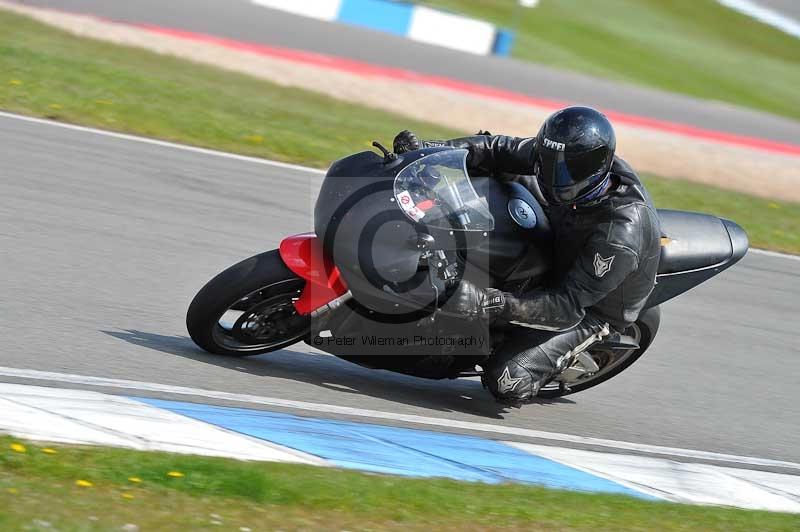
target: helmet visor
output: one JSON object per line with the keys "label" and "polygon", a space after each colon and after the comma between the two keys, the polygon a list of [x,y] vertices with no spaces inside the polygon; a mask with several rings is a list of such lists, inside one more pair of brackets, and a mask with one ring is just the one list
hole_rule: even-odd
{"label": "helmet visor", "polygon": [[571,153],[548,149],[539,149],[539,166],[537,176],[541,187],[548,200],[556,204],[562,204],[574,202],[592,190],[606,175],[610,166],[611,152],[605,146],[590,151],[579,153]]}

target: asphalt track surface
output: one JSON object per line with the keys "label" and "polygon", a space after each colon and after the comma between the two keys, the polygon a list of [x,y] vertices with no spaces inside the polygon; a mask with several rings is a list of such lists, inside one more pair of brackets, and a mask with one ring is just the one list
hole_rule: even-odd
{"label": "asphalt track surface", "polygon": [[800,312],[800,261],[786,257],[749,254],[738,266],[663,307],[662,329],[652,349],[628,371],[597,388],[562,399],[509,410],[501,408],[473,380],[429,381],[364,369],[299,345],[274,354],[247,359],[233,359],[205,354],[194,346],[183,327],[186,307],[198,289],[215,274],[241,259],[276,246],[283,236],[308,230],[320,174],[256,161],[154,145],[0,115],[0,298],[0,366],[142,381],[432,417],[609,439],[800,462],[800,433],[797,377],[800,373],[796,320]]}
{"label": "asphalt track surface", "polygon": [[[800,142],[800,122],[723,103],[701,100],[666,92],[609,81],[506,58],[479,56],[415,42],[399,37],[362,28],[319,21],[257,6],[246,0],[138,0],[134,2],[109,2],[105,0],[24,0],[25,4],[100,16],[130,23],[145,23],[220,36],[233,39],[315,52],[448,77],[519,92],[530,96],[567,103],[587,104],[605,109],[690,125],[702,128],[796,144]],[[532,124],[532,132],[538,125]]]}
{"label": "asphalt track surface", "polygon": [[758,0],[758,3],[764,6],[774,10],[782,14],[793,18],[796,20],[800,20],[800,4],[795,0]]}

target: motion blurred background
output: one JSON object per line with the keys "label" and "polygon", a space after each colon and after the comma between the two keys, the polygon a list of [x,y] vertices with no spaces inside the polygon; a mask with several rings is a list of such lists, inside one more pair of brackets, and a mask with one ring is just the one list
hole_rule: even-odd
{"label": "motion blurred background", "polygon": [[[731,219],[746,228],[753,247],[773,252],[800,254],[800,2],[787,0],[426,0],[413,3],[379,0],[0,0],[0,111],[234,153],[216,159],[201,151],[160,152],[157,144],[124,144],[71,129],[48,128],[0,113],[0,330],[4,330],[0,366],[279,397],[299,401],[565,432],[569,434],[800,462],[797,384],[797,333],[784,324],[798,314],[797,259],[754,253],[730,271],[670,304],[658,342],[643,360],[613,382],[565,400],[511,412],[501,411],[473,381],[427,382],[373,372],[301,350],[232,362],[200,353],[186,336],[182,319],[191,296],[214,273],[243,258],[273,247],[286,235],[308,230],[321,172],[333,161],[410,128],[421,138],[450,138],[486,131],[531,137],[551,112],[570,103],[594,106],[608,114],[618,131],[618,152],[641,173],[658,207],[700,211]],[[314,528],[425,528],[432,520],[455,529],[495,525],[492,515],[525,530],[535,517],[543,528],[656,528],[692,524],[697,528],[792,528],[797,519],[693,510],[660,512],[611,499],[574,499],[505,485],[503,494],[441,482],[398,486],[393,478],[367,479],[329,471],[247,467],[200,460],[53,449],[54,454],[0,438],[0,528],[48,527],[35,522],[57,497],[83,497],[77,505],[56,505],[47,511],[68,529],[86,527],[88,515],[161,528],[216,526],[220,506],[238,519],[241,529],[282,526]],[[134,484],[128,477],[152,482],[126,510],[115,506]],[[91,473],[101,480],[91,495],[76,481]],[[496,496],[519,502],[519,514],[491,504]],[[535,499],[554,511],[543,517],[521,502]],[[177,489],[178,474],[190,471],[198,475]],[[251,161],[241,154],[315,169]]]}

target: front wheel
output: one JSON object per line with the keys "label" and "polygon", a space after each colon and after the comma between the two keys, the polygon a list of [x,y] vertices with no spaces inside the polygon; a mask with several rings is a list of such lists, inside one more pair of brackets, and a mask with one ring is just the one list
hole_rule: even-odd
{"label": "front wheel", "polygon": [[247,259],[227,269],[208,282],[198,293],[190,304],[186,318],[186,326],[191,337],[198,346],[211,353],[230,356],[251,356],[281,349],[304,339],[310,332],[310,318],[298,314],[293,303],[299,298],[305,282],[286,267],[276,249]]}
{"label": "front wheel", "polygon": [[537,397],[548,398],[554,398],[588,389],[608,380],[622,372],[639,359],[650,346],[658,330],[660,322],[660,308],[656,306],[645,310],[640,314],[639,319],[626,330],[624,334],[633,338],[639,345],[639,349],[619,350],[606,349],[599,346],[587,350],[599,370],[565,386],[555,380],[542,387]]}

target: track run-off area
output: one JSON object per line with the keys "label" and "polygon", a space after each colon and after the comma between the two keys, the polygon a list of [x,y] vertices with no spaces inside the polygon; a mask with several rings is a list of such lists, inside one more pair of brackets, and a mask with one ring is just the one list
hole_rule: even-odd
{"label": "track run-off area", "polygon": [[509,410],[495,403],[476,380],[430,381],[363,369],[299,344],[277,353],[241,360],[208,355],[194,346],[184,328],[185,309],[198,289],[212,276],[237,261],[276,246],[287,235],[308,231],[321,174],[316,170],[0,113],[0,269],[2,347],[0,351],[0,381],[85,389],[158,398],[174,398],[340,419],[361,420],[527,442],[662,455],[798,473],[792,464],[800,462],[797,376],[800,370],[793,319],[800,314],[800,261],[795,257],[752,252],[737,266],[663,307],[662,327],[652,349],[624,374],[588,392]]}

